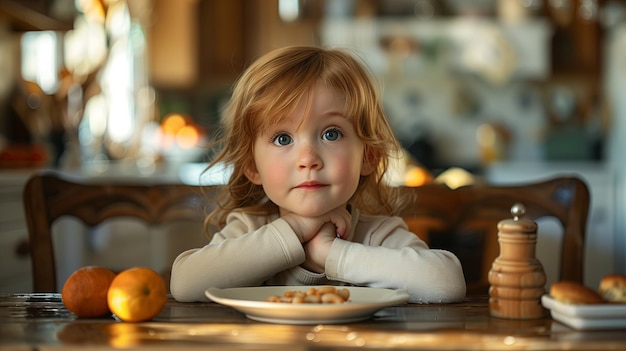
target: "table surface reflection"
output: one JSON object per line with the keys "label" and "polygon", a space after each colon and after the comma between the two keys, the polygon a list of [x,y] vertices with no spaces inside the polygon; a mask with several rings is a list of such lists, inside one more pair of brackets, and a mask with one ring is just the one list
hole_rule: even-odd
{"label": "table surface reflection", "polygon": [[488,300],[486,296],[466,298],[463,302],[450,304],[410,304],[382,309],[369,320],[348,324],[292,325],[255,322],[232,308],[213,303],[181,303],[170,299],[159,315],[147,323],[124,323],[112,317],[89,319],[77,318],[65,309],[59,294],[1,294],[0,299],[0,349],[33,350],[52,348],[144,348],[154,349],[163,346],[177,349],[288,350],[396,349],[513,350],[535,349],[540,350],[626,350],[626,330],[608,330],[578,331],[554,321],[549,317],[533,320],[509,320],[490,317],[488,311]]}

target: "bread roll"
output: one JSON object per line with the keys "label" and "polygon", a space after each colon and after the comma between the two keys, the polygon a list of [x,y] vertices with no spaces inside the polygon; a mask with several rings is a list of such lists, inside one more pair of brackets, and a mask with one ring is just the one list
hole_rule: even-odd
{"label": "bread roll", "polygon": [[598,291],[605,301],[612,303],[626,303],[626,276],[618,274],[611,274],[603,277],[600,281]]}
{"label": "bread roll", "polygon": [[601,295],[596,291],[576,282],[570,281],[560,281],[552,284],[550,288],[550,295],[557,300],[564,303],[577,304],[596,304],[605,303]]}

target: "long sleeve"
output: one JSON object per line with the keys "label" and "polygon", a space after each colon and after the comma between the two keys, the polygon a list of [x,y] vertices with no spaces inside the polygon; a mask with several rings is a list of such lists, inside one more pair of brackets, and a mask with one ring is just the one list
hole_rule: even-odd
{"label": "long sleeve", "polygon": [[406,288],[410,296],[410,302],[422,303],[433,302],[451,302],[463,299],[466,292],[466,287],[462,267],[457,257],[449,251],[429,249],[425,243],[414,234],[408,231],[405,223],[399,217],[383,217],[362,215],[357,228],[350,241],[336,239],[332,246],[326,262],[326,274],[329,279],[357,285],[388,288]]}
{"label": "long sleeve", "polygon": [[179,301],[206,301],[205,291],[210,287],[228,288],[233,287],[271,285],[322,285],[326,284],[367,286],[396,289],[404,287],[408,290],[411,302],[449,302],[461,300],[465,297],[466,286],[460,261],[449,251],[429,249],[425,242],[409,231],[402,218],[361,215],[357,209],[352,214],[353,227],[347,240],[335,239],[328,255],[324,274],[311,272],[299,266],[305,261],[305,253],[302,245],[290,226],[276,215],[268,217],[249,215],[237,212],[230,215],[223,230],[215,234],[210,243],[204,247],[185,251],[178,256],[173,264],[170,287],[172,295]]}
{"label": "long sleeve", "polygon": [[279,218],[272,220],[265,217],[255,217],[236,212],[231,214],[224,229],[214,235],[210,243],[203,247],[186,251],[180,254],[173,263],[170,287],[173,297],[180,301],[207,301],[204,291],[210,287],[217,287],[224,288],[242,286],[258,286],[277,273],[298,265],[304,262],[305,256],[302,245],[293,231],[285,221]]}

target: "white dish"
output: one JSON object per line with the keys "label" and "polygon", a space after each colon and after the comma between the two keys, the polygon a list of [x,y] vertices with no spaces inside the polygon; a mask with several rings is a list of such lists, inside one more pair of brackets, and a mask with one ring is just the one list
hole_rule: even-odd
{"label": "white dish", "polygon": [[626,304],[594,304],[580,305],[564,303],[556,300],[547,294],[542,297],[542,303],[544,307],[550,310],[553,319],[575,329],[617,329],[626,328]]}
{"label": "white dish", "polygon": [[355,322],[371,318],[375,312],[385,307],[408,303],[409,295],[405,289],[397,290],[362,287],[347,287],[350,291],[350,298],[348,302],[341,304],[299,304],[268,302],[264,301],[267,297],[273,295],[282,296],[286,291],[307,290],[311,286],[264,286],[258,287],[231,288],[227,289],[211,288],[205,292],[206,296],[215,302],[232,307],[245,314],[250,319],[265,322],[287,324],[330,324]]}

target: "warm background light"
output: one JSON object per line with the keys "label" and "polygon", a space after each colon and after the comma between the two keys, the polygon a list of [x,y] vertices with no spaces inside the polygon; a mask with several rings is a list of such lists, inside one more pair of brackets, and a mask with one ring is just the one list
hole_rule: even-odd
{"label": "warm background light", "polygon": [[420,186],[429,183],[433,181],[433,177],[431,173],[427,169],[420,167],[415,166],[408,169],[405,174],[405,185],[413,187]]}
{"label": "warm background light", "polygon": [[188,149],[196,146],[199,140],[199,135],[198,131],[195,126],[187,125],[180,128],[176,134],[176,141],[179,146],[184,149]]}
{"label": "warm background light", "polygon": [[164,133],[169,134],[175,135],[178,130],[186,125],[185,119],[182,115],[178,114],[171,114],[166,116],[163,121],[161,125],[162,129]]}
{"label": "warm background light", "polygon": [[162,146],[166,148],[173,147],[175,144],[182,149],[190,149],[198,145],[201,138],[202,129],[192,118],[176,113],[171,113],[164,118],[160,126]]}

